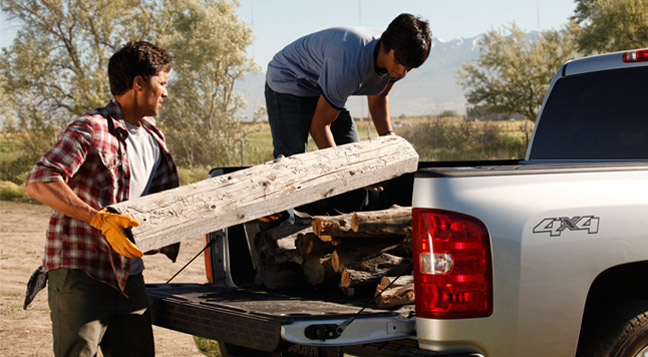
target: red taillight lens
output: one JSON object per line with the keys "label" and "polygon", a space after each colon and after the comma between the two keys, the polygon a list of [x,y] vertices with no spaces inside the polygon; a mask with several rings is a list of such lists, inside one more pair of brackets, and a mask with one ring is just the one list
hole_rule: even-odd
{"label": "red taillight lens", "polygon": [[624,53],[623,56],[623,61],[626,62],[633,62],[648,61],[648,49],[643,49],[641,50],[629,51]]}
{"label": "red taillight lens", "polygon": [[[207,249],[204,251],[205,271],[207,280],[209,283],[213,283],[214,281],[212,273],[211,253],[211,249]],[[210,234],[206,234],[206,243],[210,243]]]}
{"label": "red taillight lens", "polygon": [[426,318],[448,319],[484,317],[492,314],[492,274],[489,235],[483,223],[473,217],[457,213],[440,210],[413,208],[412,213],[412,225],[416,306],[416,316]]}

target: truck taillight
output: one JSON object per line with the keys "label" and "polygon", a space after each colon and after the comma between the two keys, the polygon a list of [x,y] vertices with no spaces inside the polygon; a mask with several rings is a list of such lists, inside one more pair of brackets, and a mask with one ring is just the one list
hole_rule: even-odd
{"label": "truck taillight", "polygon": [[635,62],[648,61],[648,49],[644,49],[640,50],[637,50],[625,52],[623,55],[623,62]]}
{"label": "truck taillight", "polygon": [[[211,247],[210,249],[206,249],[204,252],[205,270],[206,278],[209,283],[213,283],[212,267],[211,252]],[[210,234],[206,234],[206,243],[210,243]]]}
{"label": "truck taillight", "polygon": [[488,231],[482,222],[470,216],[448,211],[430,209],[414,208],[412,212],[412,226],[416,307],[416,316],[425,318],[448,319],[483,317],[491,315],[493,295],[490,243]]}

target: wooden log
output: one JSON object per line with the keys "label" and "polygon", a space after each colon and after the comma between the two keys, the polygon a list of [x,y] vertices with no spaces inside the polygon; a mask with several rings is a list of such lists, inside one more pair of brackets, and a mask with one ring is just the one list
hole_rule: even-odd
{"label": "wooden log", "polygon": [[418,165],[418,154],[406,140],[397,136],[384,136],[373,139],[282,158],[262,164],[173,189],[122,202],[109,206],[117,212],[140,220],[140,226],[131,229],[135,243],[143,251],[148,251],[261,217],[381,182],[416,170]]}
{"label": "wooden log", "polygon": [[345,240],[338,246],[334,250],[331,257],[331,264],[335,272],[341,273],[345,268],[358,269],[363,269],[362,263],[370,259],[381,255],[384,253],[400,246],[400,239],[381,238],[373,240],[369,243],[363,241],[353,240]]}
{"label": "wooden log", "polygon": [[339,274],[334,272],[330,264],[330,254],[326,254],[321,256],[315,255],[311,255],[304,258],[304,262],[302,265],[304,275],[306,282],[313,286],[325,285],[330,284],[335,284],[339,279]]}
{"label": "wooden log", "polygon": [[300,235],[309,234],[313,235],[311,226],[297,225],[287,225],[274,228],[258,233],[256,249],[261,265],[267,266],[289,262],[293,262],[298,264],[302,264],[303,258],[298,252],[296,246],[296,241]]}
{"label": "wooden log", "polygon": [[312,232],[307,232],[304,234],[299,234],[295,242],[296,250],[298,254],[304,257],[310,255],[320,255],[324,253],[331,253],[335,248],[335,243],[332,241],[326,242],[319,239],[319,237]]}
{"label": "wooden log", "polygon": [[317,216],[313,217],[313,231],[322,241],[329,242],[335,237],[342,237],[350,235],[355,235],[351,227],[351,220],[354,214],[341,214],[343,215],[329,216]]}
{"label": "wooden log", "polygon": [[280,265],[263,266],[259,266],[256,271],[255,282],[256,285],[264,286],[269,289],[295,288],[305,286],[305,281],[299,265],[293,264],[278,264]]}
{"label": "wooden log", "polygon": [[411,232],[411,207],[406,207],[394,206],[393,208],[375,211],[358,212],[333,216],[317,216],[313,217],[313,232],[324,241],[330,241],[337,237],[349,237],[362,238],[369,237],[404,236]]}
{"label": "wooden log", "polygon": [[411,260],[386,253],[384,253],[379,256],[360,263],[360,268],[364,270],[346,268],[342,273],[340,280],[339,287],[343,288],[356,287],[354,288],[370,285],[376,286],[384,276],[388,276],[406,274],[410,274],[412,269]]}
{"label": "wooden log", "polygon": [[384,236],[392,234],[397,235],[405,235],[411,232],[411,207],[405,207],[395,206],[389,209],[376,211],[358,212],[353,213],[350,224],[351,228],[354,232],[361,232],[365,234]]}
{"label": "wooden log", "polygon": [[403,286],[414,283],[414,279],[413,275],[404,275],[400,276],[383,276],[380,281],[376,288],[376,294],[388,288],[400,287]]}
{"label": "wooden log", "polygon": [[376,288],[375,302],[378,308],[385,308],[405,305],[414,303],[415,294],[414,289],[414,282],[412,274],[407,276],[402,276],[394,281],[395,277],[382,277]]}

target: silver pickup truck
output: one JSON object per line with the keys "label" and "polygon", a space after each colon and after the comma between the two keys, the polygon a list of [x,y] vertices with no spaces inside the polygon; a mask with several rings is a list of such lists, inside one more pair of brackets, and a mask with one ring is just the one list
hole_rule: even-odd
{"label": "silver pickup truck", "polygon": [[[466,162],[420,162],[418,171],[384,183],[384,191],[371,201],[376,210],[394,204],[412,207],[412,237],[416,304],[393,309],[378,309],[364,301],[342,298],[314,289],[268,291],[254,285],[254,274],[247,244],[254,229],[252,222],[209,234],[208,241],[212,243],[205,257],[210,284],[180,284],[148,285],[148,292],[155,325],[220,341],[222,355],[239,356],[341,356],[345,354],[375,356],[648,356],[648,48],[572,60],[563,65],[549,86],[525,160]],[[231,169],[216,169],[214,175]]]}

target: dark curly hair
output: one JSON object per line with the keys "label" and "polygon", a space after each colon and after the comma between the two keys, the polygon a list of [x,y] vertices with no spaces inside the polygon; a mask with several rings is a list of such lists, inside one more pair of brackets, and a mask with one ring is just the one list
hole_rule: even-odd
{"label": "dark curly hair", "polygon": [[384,51],[388,52],[393,48],[396,60],[401,64],[409,68],[416,68],[423,64],[429,55],[431,47],[431,39],[432,35],[429,26],[429,22],[420,17],[405,13],[395,17],[381,36],[381,41]]}
{"label": "dark curly hair", "polygon": [[171,58],[167,51],[155,45],[145,41],[130,41],[110,58],[108,66],[108,73],[110,84],[111,93],[114,95],[120,95],[124,93],[132,87],[133,79],[138,75],[148,82],[149,78],[163,71],[167,71],[171,70],[172,62]]}

